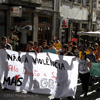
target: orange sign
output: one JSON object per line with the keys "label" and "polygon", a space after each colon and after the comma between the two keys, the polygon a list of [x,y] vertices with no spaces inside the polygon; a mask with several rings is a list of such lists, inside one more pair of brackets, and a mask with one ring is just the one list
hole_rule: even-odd
{"label": "orange sign", "polygon": [[76,38],[71,38],[71,41],[78,41],[78,39]]}

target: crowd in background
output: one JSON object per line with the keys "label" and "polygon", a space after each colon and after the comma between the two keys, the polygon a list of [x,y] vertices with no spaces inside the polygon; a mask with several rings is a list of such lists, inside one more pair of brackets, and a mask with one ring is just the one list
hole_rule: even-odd
{"label": "crowd in background", "polygon": [[[85,93],[84,96],[85,97],[87,97],[87,93],[89,89],[91,89],[92,84],[93,80],[96,77],[94,76],[90,76],[90,72],[89,68],[91,67],[91,62],[98,63],[100,62],[100,43],[96,42],[98,41],[93,42],[89,41],[88,43],[85,39],[84,43],[83,41],[81,45],[82,46],[78,46],[76,41],[69,42],[66,44],[64,44],[62,45],[59,40],[58,40],[54,42],[55,41],[50,41],[48,45],[47,42],[48,42],[47,40],[43,40],[42,45],[39,45],[38,41],[34,42],[34,43],[31,41],[28,42],[25,50],[23,51],[28,52],[36,52],[38,53],[45,52],[45,50],[50,50],[57,51],[54,53],[67,56],[76,56],[79,60],[79,76],[82,83],[82,90],[83,88],[82,92]],[[7,38],[4,36],[3,38],[2,36],[1,42],[0,49],[8,49],[12,50],[13,49],[11,44],[7,42]],[[100,77],[98,77],[99,85],[97,91],[100,91]]]}

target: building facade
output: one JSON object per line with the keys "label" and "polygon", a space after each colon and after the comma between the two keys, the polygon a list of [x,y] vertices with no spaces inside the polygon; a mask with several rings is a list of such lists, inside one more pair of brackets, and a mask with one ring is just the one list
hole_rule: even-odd
{"label": "building facade", "polygon": [[[59,35],[59,28],[60,22],[58,17],[60,16],[59,9],[59,0],[18,0],[6,0],[1,2],[0,3],[0,14],[2,21],[1,23],[0,21],[0,29],[2,30],[2,34],[0,34],[0,38],[5,35],[5,36],[9,36],[10,32],[10,28],[14,27],[16,26],[20,31],[19,35],[21,44],[27,44],[27,42],[31,40],[32,42],[38,41],[40,46],[41,44],[42,46],[42,42],[44,39],[48,40],[48,44],[52,39],[53,41],[53,37],[56,36],[58,37]],[[11,7],[15,7],[16,6],[22,6],[22,16],[11,16]],[[27,28],[29,28],[28,30],[27,32]]]}
{"label": "building facade", "polygon": [[[84,31],[97,30],[97,24],[96,19],[97,21],[97,15],[96,11],[97,11],[96,7],[97,1],[95,0],[1,0],[0,3],[0,19],[1,17],[0,24],[0,32],[1,30],[0,38],[3,36],[8,36],[11,34],[9,29],[15,26],[20,30],[19,34],[20,42],[25,47],[28,41],[34,41],[32,42],[38,41],[40,46],[41,44],[42,46],[42,42],[45,38],[46,39],[48,43],[52,40],[53,40],[55,36],[60,40],[65,43],[68,43],[66,42],[71,41],[72,38],[77,38],[79,43],[80,39],[80,38],[77,34],[78,31]],[[11,7],[17,7],[21,6],[22,8],[22,16],[12,16],[11,13]],[[61,20],[67,20],[68,22],[67,28],[64,28],[60,25],[65,24],[67,23]],[[87,38],[88,40],[88,37],[84,37],[82,38]]]}
{"label": "building facade", "polygon": [[[79,43],[80,39],[80,38],[77,34],[78,31],[86,31],[95,30],[97,29],[96,16],[96,0],[61,0],[60,12],[61,20],[64,19],[68,19],[68,28],[66,29],[61,28],[61,32],[60,32],[61,34],[62,30],[65,30],[64,36],[66,37],[65,40],[65,42],[71,41],[72,38],[77,38]],[[88,39],[88,37],[83,37],[86,39]],[[92,25],[92,29],[91,27]]]}
{"label": "building facade", "polygon": [[[0,3],[0,19],[1,17],[0,24],[0,32],[1,30],[0,36],[0,40],[2,36],[6,36],[9,37],[12,33],[11,34],[10,29],[16,26],[17,30],[19,30],[18,34],[15,34],[19,36],[20,44],[22,44],[21,46],[23,45],[24,48],[25,46],[26,45],[28,41],[33,41],[33,33],[34,27],[33,29],[34,19],[34,9],[35,11],[36,7],[40,7],[42,3],[42,0],[1,0]],[[19,11],[20,10],[16,8],[20,8],[19,7],[21,8],[21,14],[22,12],[21,16],[18,16]]]}
{"label": "building facade", "polygon": [[37,41],[38,39],[39,45],[42,45],[42,41],[45,39],[46,39],[48,43],[52,40],[53,40],[53,37],[58,35],[56,34],[57,32],[59,36],[59,23],[58,19],[59,21],[58,17],[60,16],[59,13],[58,6],[59,8],[58,4],[59,6],[59,2],[58,1],[60,0],[42,0],[42,4],[41,7],[36,7],[35,11],[34,12],[34,26],[33,24],[34,30],[33,41]]}

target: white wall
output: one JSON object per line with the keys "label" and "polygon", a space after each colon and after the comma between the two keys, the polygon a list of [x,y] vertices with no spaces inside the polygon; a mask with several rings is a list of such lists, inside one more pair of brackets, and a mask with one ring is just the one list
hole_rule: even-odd
{"label": "white wall", "polygon": [[67,18],[79,20],[87,20],[88,18],[88,13],[89,13],[87,8],[84,8],[80,9],[80,6],[73,6],[73,8],[70,7],[70,5],[62,5],[60,8],[60,14],[63,18]]}
{"label": "white wall", "polygon": [[[89,10],[88,12],[88,7],[82,7],[82,9],[80,9],[80,6],[75,6],[74,4],[72,9],[70,6],[71,5],[65,5],[63,4],[60,8],[60,16],[64,18],[66,18],[78,20],[88,20]],[[93,13],[93,21],[96,21],[96,10],[94,10]]]}

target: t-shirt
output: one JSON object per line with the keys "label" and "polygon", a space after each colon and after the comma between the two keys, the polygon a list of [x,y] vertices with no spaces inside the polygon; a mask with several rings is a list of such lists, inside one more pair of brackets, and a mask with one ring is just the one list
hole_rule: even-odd
{"label": "t-shirt", "polygon": [[87,65],[88,62],[89,64],[90,60],[89,59],[83,60],[79,59],[79,73],[84,74],[90,72],[90,70],[88,66]]}
{"label": "t-shirt", "polygon": [[4,48],[12,50],[12,46],[8,43],[4,45],[2,44],[0,44],[0,49],[4,49]]}
{"label": "t-shirt", "polygon": [[49,46],[47,44],[46,47],[41,46],[43,47],[43,51],[45,49],[49,49]]}

